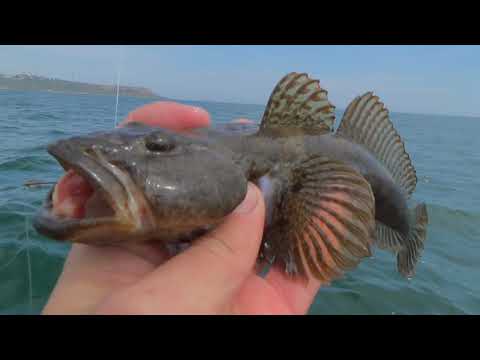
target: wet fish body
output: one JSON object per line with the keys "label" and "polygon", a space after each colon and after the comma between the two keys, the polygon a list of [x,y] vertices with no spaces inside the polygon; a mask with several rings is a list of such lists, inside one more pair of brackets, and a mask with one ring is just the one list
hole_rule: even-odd
{"label": "wet fish body", "polygon": [[35,223],[38,231],[55,239],[96,244],[131,241],[159,241],[172,244],[190,241],[219,224],[245,197],[248,180],[256,183],[264,193],[267,209],[264,237],[259,257],[277,265],[293,276],[312,276],[328,283],[356,266],[362,259],[371,255],[371,247],[375,245],[396,253],[398,271],[406,276],[412,276],[424,245],[428,218],[425,204],[420,204],[413,210],[408,208],[407,201],[415,189],[416,173],[402,141],[392,124],[383,103],[370,92],[356,98],[347,108],[337,132],[333,134],[334,108],[328,100],[326,91],[306,74],[290,73],[281,80],[273,91],[259,128],[237,123],[214,129],[201,129],[181,134],[133,123],[123,128],[60,141],[49,146],[49,150],[67,170],[72,169],[88,183],[93,191],[76,205],[83,209],[83,215],[78,218],[55,214],[55,199],[61,191],[59,184],[50,194]]}

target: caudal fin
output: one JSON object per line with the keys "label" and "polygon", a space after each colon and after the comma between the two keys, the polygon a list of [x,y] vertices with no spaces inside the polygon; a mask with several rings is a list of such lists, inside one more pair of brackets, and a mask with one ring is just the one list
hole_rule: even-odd
{"label": "caudal fin", "polygon": [[410,231],[409,236],[402,249],[397,253],[397,267],[399,272],[406,277],[412,277],[415,273],[415,267],[421,255],[424,245],[427,233],[428,215],[425,203],[421,203],[415,209],[415,218]]}
{"label": "caudal fin", "polygon": [[[417,181],[416,171],[405,148],[404,143],[390,119],[389,112],[379,98],[370,91],[356,98],[350,103],[346,110],[336,134],[363,146],[371,152],[388,170],[397,184],[402,188],[408,199],[414,191]],[[425,204],[419,204],[414,211],[414,218],[411,222],[410,230],[407,237],[377,220],[375,234],[376,244],[381,248],[390,250],[397,253],[397,267],[399,272],[406,277],[410,277],[414,275],[416,264],[420,258],[426,236],[426,229],[428,221],[427,209]]]}

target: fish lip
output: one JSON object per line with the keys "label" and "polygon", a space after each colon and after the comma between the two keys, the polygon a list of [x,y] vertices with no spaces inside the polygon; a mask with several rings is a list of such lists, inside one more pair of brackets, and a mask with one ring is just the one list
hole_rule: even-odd
{"label": "fish lip", "polygon": [[94,190],[99,192],[103,199],[113,211],[113,216],[76,219],[72,218],[63,218],[52,214],[53,202],[52,198],[54,190],[58,183],[52,187],[43,205],[34,220],[33,225],[39,233],[57,240],[70,240],[74,238],[81,242],[88,241],[89,230],[99,226],[119,227],[124,229],[131,228],[134,214],[122,211],[128,198],[128,191],[116,174],[109,169],[105,159],[100,159],[101,151],[92,146],[85,150],[75,147],[75,143],[67,140],[61,140],[48,146],[47,150],[59,163],[67,171],[72,169],[85,179]]}

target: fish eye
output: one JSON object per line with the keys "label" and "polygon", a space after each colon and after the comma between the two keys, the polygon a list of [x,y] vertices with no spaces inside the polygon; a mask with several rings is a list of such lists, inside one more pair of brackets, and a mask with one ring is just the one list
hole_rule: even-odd
{"label": "fish eye", "polygon": [[167,137],[156,134],[148,135],[145,139],[145,145],[148,150],[154,152],[168,152],[174,149],[175,148],[175,144],[174,140],[170,137]]}

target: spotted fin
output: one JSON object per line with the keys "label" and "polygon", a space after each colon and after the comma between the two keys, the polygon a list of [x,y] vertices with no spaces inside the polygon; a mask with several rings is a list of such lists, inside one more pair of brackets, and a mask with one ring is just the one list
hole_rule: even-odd
{"label": "spotted fin", "polygon": [[273,224],[264,239],[263,255],[266,259],[282,267],[287,274],[313,277],[325,283],[329,283],[334,279],[340,277],[344,272],[357,266],[361,259],[371,255],[370,247],[374,239],[375,223],[375,201],[370,185],[362,176],[349,166],[322,156],[314,156],[302,161],[288,170],[288,179],[284,194],[274,217]]}
{"label": "spotted fin", "polygon": [[426,206],[423,202],[415,208],[414,214],[415,218],[408,238],[403,248],[397,253],[397,269],[404,277],[412,277],[415,273],[415,267],[421,255],[424,245],[427,233],[428,215]]}
{"label": "spotted fin", "polygon": [[414,275],[416,266],[423,250],[427,233],[428,215],[426,205],[423,203],[417,206],[413,211],[413,218],[411,229],[407,237],[403,237],[401,234],[378,221],[376,223],[375,243],[379,248],[391,251],[397,254],[397,269],[404,277],[411,277]]}
{"label": "spotted fin", "polygon": [[272,92],[262,119],[260,127],[260,133],[274,132],[278,135],[290,135],[296,132],[315,134],[327,133],[332,131],[335,118],[334,106],[328,100],[327,91],[321,88],[318,80],[314,80],[304,73],[298,73],[292,72],[281,79]]}
{"label": "spotted fin", "polygon": [[396,253],[401,250],[404,246],[404,240],[401,234],[380,222],[378,220],[376,223],[376,236],[375,234],[376,241],[376,245],[381,249],[388,250]]}
{"label": "spotted fin", "polygon": [[415,189],[417,181],[416,172],[401,138],[395,129],[389,117],[389,113],[382,102],[371,91],[354,99],[347,108],[337,131],[338,135],[349,139],[357,143],[362,145],[372,152],[375,157],[382,162],[389,171],[397,184],[403,188],[408,197],[412,194]]}

